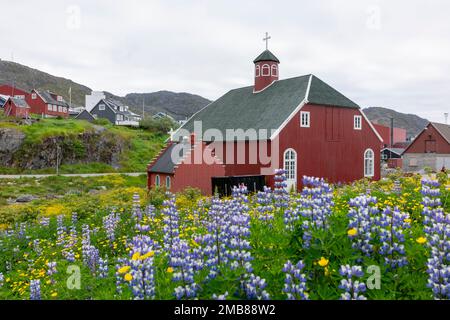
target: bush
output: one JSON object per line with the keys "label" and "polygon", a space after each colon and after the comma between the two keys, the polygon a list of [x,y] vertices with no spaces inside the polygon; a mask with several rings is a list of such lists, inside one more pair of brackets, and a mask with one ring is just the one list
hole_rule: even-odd
{"label": "bush", "polygon": [[170,119],[171,118],[164,118],[156,119],[150,118],[146,118],[142,120],[141,119],[140,124],[139,124],[142,129],[152,132],[157,133],[167,133],[170,129],[174,129],[178,127],[178,124]]}
{"label": "bush", "polygon": [[96,119],[92,122],[93,124],[105,126],[111,124],[111,122],[106,118],[100,118]]}

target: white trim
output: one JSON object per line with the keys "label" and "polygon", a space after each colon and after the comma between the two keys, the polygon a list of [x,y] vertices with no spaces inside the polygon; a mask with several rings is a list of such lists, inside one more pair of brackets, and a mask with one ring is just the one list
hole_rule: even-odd
{"label": "white trim", "polygon": [[[364,171],[364,177],[373,177],[375,174],[375,155],[374,151],[370,148],[369,148],[365,150],[363,155],[364,163],[363,167]],[[366,174],[366,160],[369,160],[367,159],[372,159],[371,172],[371,174]],[[370,158],[366,157],[366,154],[369,150],[372,154],[372,157]]]}
{"label": "white trim", "polygon": [[160,187],[161,183],[160,179],[160,175],[158,173],[155,177],[155,186]]}
{"label": "white trim", "polygon": [[261,75],[261,69],[259,64],[256,64],[255,67],[255,77],[260,77]]}
{"label": "white trim", "polygon": [[[278,77],[278,65],[276,64],[272,64],[270,68],[270,72],[271,76]],[[273,70],[277,71],[274,74]]]}
{"label": "white trim", "polygon": [[295,109],[289,116],[289,117],[285,119],[285,120],[279,127],[271,136],[270,139],[271,141],[275,139],[284,128],[292,119],[303,107],[304,105],[308,103],[308,102],[305,98]]}
{"label": "white trim", "polygon": [[[309,128],[310,128],[311,119],[309,111],[300,111],[300,127]],[[306,124],[303,124],[303,115],[307,116],[306,117]]]}
{"label": "white trim", "polygon": [[360,113],[368,123],[370,127],[376,135],[381,142],[385,142],[384,141],[380,135],[374,127],[373,125],[362,110],[363,109],[358,109],[358,110]]}
{"label": "white trim", "polygon": [[308,101],[309,101],[309,96],[312,80],[313,75],[311,74],[309,79],[308,82],[307,88],[305,96],[305,100]]}
{"label": "white trim", "polygon": [[[268,64],[264,64],[263,66],[262,64],[261,71],[261,76],[271,76],[271,66]],[[266,66],[267,66],[268,70],[268,74],[264,74],[264,72],[263,71]]]}
{"label": "white trim", "polygon": [[280,80],[275,80],[273,81],[268,85],[262,89],[257,91],[256,92],[253,88],[253,92],[254,94],[257,93],[261,92],[265,90],[271,86],[276,82]]}
{"label": "white trim", "polygon": [[171,180],[170,176],[166,176],[166,182],[165,180],[166,188],[169,189],[171,188]]}
{"label": "white trim", "polygon": [[[354,115],[354,121],[353,125],[354,123],[353,129],[356,130],[362,130],[362,116],[360,115]],[[359,119],[359,127],[355,124],[357,124],[357,119]]]}
{"label": "white trim", "polygon": [[[293,152],[294,156],[294,160],[290,159],[288,159],[289,162],[293,161],[294,162],[293,179],[291,179],[287,178],[286,182],[287,181],[293,182],[294,189],[296,189],[297,179],[297,169],[298,159],[296,150],[292,148],[287,148],[283,153],[283,169],[286,170],[287,170],[286,165],[286,154],[289,152]],[[289,191],[292,187],[293,186],[288,184],[287,188]],[[287,171],[287,177],[289,177],[290,173],[291,172]]]}

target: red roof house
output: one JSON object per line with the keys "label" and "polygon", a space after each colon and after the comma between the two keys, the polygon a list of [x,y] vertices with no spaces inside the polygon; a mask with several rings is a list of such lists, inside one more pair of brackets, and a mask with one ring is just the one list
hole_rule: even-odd
{"label": "red roof house", "polygon": [[12,85],[6,84],[2,84],[4,85],[0,85],[0,94],[3,95],[9,96],[21,99],[26,99],[27,97],[30,93],[27,91],[16,87]]}
{"label": "red roof house", "polygon": [[[188,186],[200,188],[204,194],[212,194],[216,187],[217,178],[230,178],[234,183],[240,179],[247,181],[252,177],[259,181],[263,178],[266,185],[274,187],[274,169],[285,168],[288,188],[301,189],[303,175],[323,177],[332,182],[349,182],[366,177],[373,179],[380,179],[380,154],[382,139],[357,104],[312,74],[287,79],[279,80],[279,60],[267,49],[254,60],[254,85],[233,89],[192,116],[185,124],[172,134],[168,146],[148,165],[148,187],[159,186],[166,186],[169,190],[178,191]],[[256,182],[246,186],[252,191],[256,188]],[[194,143],[186,142],[194,139]],[[168,177],[169,184],[164,180]]]}
{"label": "red roof house", "polygon": [[415,172],[423,171],[427,167],[433,169],[431,170],[439,171],[443,168],[450,169],[450,125],[438,123],[430,122],[405,150],[403,153],[403,167],[406,171]]}
{"label": "red roof house", "polygon": [[4,114],[7,116],[22,118],[28,118],[30,110],[30,108],[24,99],[15,98],[13,97],[9,97],[9,98],[4,105]]}
{"label": "red roof house", "polygon": [[40,91],[33,89],[26,99],[31,108],[31,113],[43,116],[44,117],[55,117],[59,116],[65,118],[69,117],[69,106],[62,97],[58,95],[48,91]]}

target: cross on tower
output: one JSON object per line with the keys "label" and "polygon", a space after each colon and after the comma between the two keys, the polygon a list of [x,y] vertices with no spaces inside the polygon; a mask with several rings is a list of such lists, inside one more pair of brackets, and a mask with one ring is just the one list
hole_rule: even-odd
{"label": "cross on tower", "polygon": [[266,44],[266,50],[268,50],[268,40],[271,39],[271,36],[268,35],[268,31],[267,33],[266,31],[265,36],[263,39],[264,42],[265,40]]}

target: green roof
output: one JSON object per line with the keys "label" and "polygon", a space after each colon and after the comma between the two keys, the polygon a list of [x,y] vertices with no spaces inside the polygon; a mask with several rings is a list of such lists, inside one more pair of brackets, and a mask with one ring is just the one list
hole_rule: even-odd
{"label": "green roof", "polygon": [[[253,93],[253,86],[233,89],[192,116],[180,129],[185,129],[190,132],[194,132],[194,121],[202,121],[202,130],[215,129],[221,131],[224,137],[227,129],[241,129],[245,130],[252,129],[259,130],[264,129],[270,134],[272,130],[277,130],[299,105],[304,101],[310,104],[325,105],[352,108],[359,108],[358,105],[313,75],[307,75],[298,77],[276,81],[259,93]],[[183,134],[178,131],[173,136],[173,141],[179,141]],[[310,87],[308,95],[308,85]]]}
{"label": "green roof", "polygon": [[268,50],[264,50],[253,62],[255,63],[261,61],[274,61],[278,63],[280,63],[280,62],[276,56]]}

